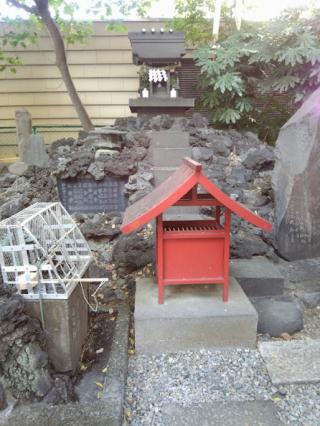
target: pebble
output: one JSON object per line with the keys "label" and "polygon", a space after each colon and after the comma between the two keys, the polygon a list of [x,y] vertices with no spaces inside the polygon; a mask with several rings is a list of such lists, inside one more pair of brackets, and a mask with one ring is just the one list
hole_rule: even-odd
{"label": "pebble", "polygon": [[258,350],[241,349],[216,351],[201,350],[197,352],[188,351],[172,354],[162,354],[150,356],[144,355],[137,355],[130,357],[126,392],[125,411],[130,412],[130,416],[126,420],[127,424],[133,426],[143,425],[164,426],[161,420],[161,408],[169,403],[187,407],[192,404],[198,404],[214,402],[267,400],[273,401],[280,420],[286,425],[299,425],[318,426],[320,422],[320,384],[290,385],[273,386],[271,382],[262,358]]}

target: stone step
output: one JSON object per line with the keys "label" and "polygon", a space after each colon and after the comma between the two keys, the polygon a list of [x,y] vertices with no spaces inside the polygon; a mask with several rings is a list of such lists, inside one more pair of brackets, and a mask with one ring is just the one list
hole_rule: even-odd
{"label": "stone step", "polygon": [[184,157],[191,157],[191,148],[189,147],[187,148],[153,148],[153,163],[155,167],[179,167],[182,163]]}
{"label": "stone step", "polygon": [[224,402],[218,401],[213,403],[197,404],[185,407],[173,404],[168,404],[163,407],[161,419],[163,425],[178,426],[236,426],[280,426],[282,424],[277,415],[275,406],[272,401],[236,401]]}
{"label": "stone step", "polygon": [[154,176],[155,186],[157,186],[165,180],[176,171],[176,167],[154,167],[153,170]]}
{"label": "stone step", "polygon": [[274,385],[308,383],[315,383],[320,381],[320,340],[307,340],[280,341],[264,342],[259,343],[259,350],[265,362],[271,380]]}
{"label": "stone step", "polygon": [[278,267],[266,258],[258,256],[251,259],[235,259],[230,262],[230,275],[234,276],[237,280],[246,294],[246,295],[250,297],[271,296],[282,295],[284,287],[284,279]]}
{"label": "stone step", "polygon": [[255,309],[235,279],[230,278],[230,293],[228,302],[223,302],[221,295],[222,285],[203,285],[169,286],[165,288],[165,301],[163,305],[159,305],[157,299],[157,286],[151,278],[139,278],[136,283],[135,317],[135,327],[136,349],[137,353],[147,353],[152,354],[176,352],[183,350],[193,350],[229,347],[255,347],[256,343],[257,322],[258,318]]}
{"label": "stone step", "polygon": [[176,131],[172,131],[168,130],[168,131],[151,132],[151,146],[157,148],[189,148],[189,134],[186,132]]}

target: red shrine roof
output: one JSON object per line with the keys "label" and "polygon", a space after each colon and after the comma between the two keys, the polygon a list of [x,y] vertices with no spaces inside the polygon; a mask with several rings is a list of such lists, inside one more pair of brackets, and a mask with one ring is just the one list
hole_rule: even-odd
{"label": "red shrine roof", "polygon": [[184,158],[182,165],[177,170],[150,193],[126,209],[121,230],[123,233],[127,234],[132,232],[149,222],[180,200],[186,194],[197,184],[201,185],[215,200],[242,218],[254,225],[266,231],[272,231],[272,224],[245,207],[240,203],[233,200],[209,180],[202,172],[202,164],[188,158]]}

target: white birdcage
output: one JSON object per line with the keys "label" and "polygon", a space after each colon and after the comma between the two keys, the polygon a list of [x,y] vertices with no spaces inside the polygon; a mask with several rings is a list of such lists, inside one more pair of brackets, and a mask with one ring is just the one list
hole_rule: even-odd
{"label": "white birdcage", "polygon": [[0,263],[4,286],[16,287],[17,291],[26,299],[67,299],[85,272],[91,260],[91,251],[84,237],[71,217],[60,203],[37,203],[0,222]]}

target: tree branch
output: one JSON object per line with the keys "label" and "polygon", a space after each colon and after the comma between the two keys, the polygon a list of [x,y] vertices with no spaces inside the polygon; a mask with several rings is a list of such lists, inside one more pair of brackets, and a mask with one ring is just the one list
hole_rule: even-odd
{"label": "tree branch", "polygon": [[7,0],[8,5],[11,5],[15,7],[23,10],[29,13],[37,15],[39,14],[38,9],[37,7],[30,7],[26,5],[21,3],[17,0]]}

